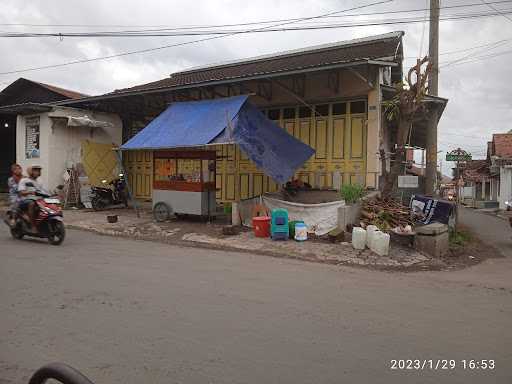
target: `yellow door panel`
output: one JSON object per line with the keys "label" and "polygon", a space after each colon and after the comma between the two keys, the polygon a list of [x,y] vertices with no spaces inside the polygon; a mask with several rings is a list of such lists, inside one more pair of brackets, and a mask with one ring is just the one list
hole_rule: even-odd
{"label": "yellow door panel", "polygon": [[363,126],[364,119],[361,117],[351,118],[351,158],[363,158],[364,135]]}
{"label": "yellow door panel", "polygon": [[332,122],[333,130],[331,142],[332,142],[332,159],[344,159],[344,152],[345,130],[345,118],[334,118]]}
{"label": "yellow door panel", "polygon": [[153,170],[153,157],[151,151],[128,151],[124,153],[124,165],[130,187],[132,192],[137,199],[147,199],[151,198],[152,192]]}
{"label": "yellow door panel", "polygon": [[249,194],[249,189],[250,191],[249,184],[249,174],[240,174],[240,199],[246,199],[250,197]]}
{"label": "yellow door panel", "polygon": [[223,200],[222,192],[223,190],[222,185],[223,187],[223,174],[218,174],[217,172],[216,177],[216,199],[219,200]]}
{"label": "yellow door panel", "polygon": [[259,174],[255,174],[254,176],[253,174],[253,192],[252,196],[258,196],[262,194],[263,194],[263,175]]}
{"label": "yellow door panel", "polygon": [[318,159],[327,159],[327,120],[322,119],[316,121],[315,132],[315,151],[316,149],[315,158]]}
{"label": "yellow door panel", "polygon": [[102,185],[101,181],[104,179],[110,180],[115,177],[118,169],[118,161],[116,153],[112,149],[112,144],[108,144],[98,143],[86,140],[81,143],[81,160],[91,185]]}
{"label": "yellow door panel", "polygon": [[299,128],[300,132],[299,135],[299,139],[303,142],[309,145],[310,141],[310,120],[304,120],[300,122]]}
{"label": "yellow door panel", "polygon": [[225,188],[224,199],[227,200],[235,200],[235,175],[233,174],[227,174],[225,178],[226,180],[225,184]]}

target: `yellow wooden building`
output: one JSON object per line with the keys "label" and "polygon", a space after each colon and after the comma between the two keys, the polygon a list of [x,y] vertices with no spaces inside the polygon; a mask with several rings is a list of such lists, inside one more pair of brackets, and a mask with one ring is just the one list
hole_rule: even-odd
{"label": "yellow wooden building", "polygon": [[[176,73],[159,81],[113,92],[105,95],[86,98],[73,102],[74,106],[98,109],[119,114],[123,121],[124,141],[129,139],[173,102],[225,97],[249,93],[251,102],[288,132],[314,148],[316,152],[295,176],[319,188],[338,188],[344,183],[358,183],[370,188],[379,188],[381,172],[380,149],[389,151],[382,114],[383,89],[402,79],[402,31],[387,34],[317,46],[265,56],[206,66]],[[217,201],[236,201],[276,190],[278,186],[260,170],[234,145],[217,145]],[[128,151],[123,158],[135,197],[150,200],[152,191],[153,160],[151,151]]]}

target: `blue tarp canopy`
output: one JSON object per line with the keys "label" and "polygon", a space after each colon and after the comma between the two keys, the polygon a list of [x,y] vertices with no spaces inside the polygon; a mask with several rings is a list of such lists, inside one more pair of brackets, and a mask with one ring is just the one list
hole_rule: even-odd
{"label": "blue tarp canopy", "polygon": [[266,116],[248,101],[248,96],[242,95],[235,97],[189,102],[180,102],[172,104],[135,136],[121,146],[121,150],[159,150],[199,146],[210,144],[236,143],[245,154],[261,169],[278,183],[284,183],[291,178],[297,169],[310,158],[315,150],[289,134]]}

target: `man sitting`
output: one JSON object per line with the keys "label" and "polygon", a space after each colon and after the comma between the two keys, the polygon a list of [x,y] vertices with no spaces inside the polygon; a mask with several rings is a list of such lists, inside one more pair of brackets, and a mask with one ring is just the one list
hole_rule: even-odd
{"label": "man sitting", "polygon": [[41,166],[32,166],[27,168],[27,172],[28,176],[21,179],[18,185],[18,192],[20,201],[19,205],[22,212],[26,211],[28,215],[24,214],[25,220],[30,221],[32,232],[37,233],[37,228],[35,222],[37,211],[36,200],[39,198],[36,193],[43,190],[42,186],[38,183],[37,179],[41,176]]}

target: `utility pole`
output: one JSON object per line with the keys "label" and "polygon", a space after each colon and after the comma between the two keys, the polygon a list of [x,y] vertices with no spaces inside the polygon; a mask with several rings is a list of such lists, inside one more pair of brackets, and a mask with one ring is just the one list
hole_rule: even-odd
{"label": "utility pole", "polygon": [[[439,27],[440,5],[440,0],[430,0],[430,13],[429,36],[429,59],[432,66],[432,70],[428,80],[428,93],[434,96],[438,95],[439,54]],[[438,117],[437,108],[430,112],[430,120],[428,125],[428,129],[426,141],[426,195],[434,195],[436,187],[437,177],[437,127]]]}

